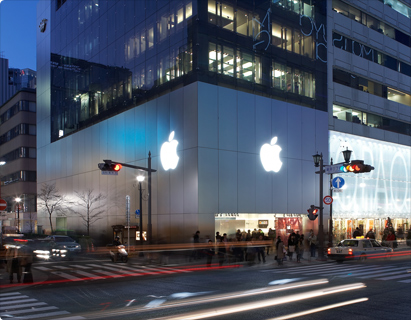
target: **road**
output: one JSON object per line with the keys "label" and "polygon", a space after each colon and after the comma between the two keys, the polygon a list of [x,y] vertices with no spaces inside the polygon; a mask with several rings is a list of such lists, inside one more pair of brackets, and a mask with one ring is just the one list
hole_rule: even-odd
{"label": "road", "polygon": [[[94,319],[170,319],[238,319],[238,317],[250,319],[387,319],[394,318],[404,320],[411,319],[411,255],[384,260],[368,260],[364,262],[351,261],[340,264],[333,262],[304,261],[300,265],[292,261],[279,268],[269,255],[267,262],[251,266],[227,265],[221,270],[216,263],[208,269],[201,260],[182,265],[157,266],[143,265],[131,258],[128,263],[113,263],[104,258],[94,259],[83,258],[73,261],[35,263],[33,267],[36,282],[31,285],[2,285],[0,292],[0,319],[62,319],[69,320]],[[0,276],[4,279],[7,275],[1,270]]]}

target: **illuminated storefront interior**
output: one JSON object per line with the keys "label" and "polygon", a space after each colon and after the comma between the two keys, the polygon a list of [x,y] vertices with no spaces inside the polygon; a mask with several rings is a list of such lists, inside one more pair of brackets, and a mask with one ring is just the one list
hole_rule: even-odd
{"label": "illuminated storefront interior", "polygon": [[380,240],[389,217],[396,232],[408,230],[411,218],[411,181],[410,177],[411,171],[410,161],[411,155],[411,148],[407,146],[341,133],[330,131],[330,154],[335,164],[343,161],[341,151],[347,148],[353,151],[351,160],[364,160],[364,163],[372,165],[375,169],[369,173],[355,174],[341,174],[345,182],[342,192],[334,193],[334,198],[332,215],[334,223],[334,235],[336,240],[350,237],[357,226],[365,233],[372,227]]}

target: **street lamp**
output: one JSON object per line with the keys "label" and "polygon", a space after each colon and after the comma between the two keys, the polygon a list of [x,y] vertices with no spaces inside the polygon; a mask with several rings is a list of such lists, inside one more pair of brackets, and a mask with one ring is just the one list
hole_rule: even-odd
{"label": "street lamp", "polygon": [[143,245],[143,240],[142,215],[142,186],[141,184],[144,180],[145,179],[143,175],[139,175],[138,177],[137,175],[137,180],[139,183],[139,187],[140,205],[140,213],[139,222],[140,228],[139,226],[140,241],[140,245]]}
{"label": "street lamp", "polygon": [[19,211],[20,206],[21,198],[17,197],[16,199],[15,197],[15,200],[17,204],[17,210],[18,208],[17,215],[17,229],[19,234],[20,232],[20,226]]}

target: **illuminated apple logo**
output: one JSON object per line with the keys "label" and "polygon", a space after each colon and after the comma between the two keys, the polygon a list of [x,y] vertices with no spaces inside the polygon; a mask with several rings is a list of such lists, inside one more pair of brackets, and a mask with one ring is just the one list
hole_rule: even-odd
{"label": "illuminated apple logo", "polygon": [[277,136],[271,139],[271,144],[266,143],[261,147],[260,154],[261,161],[264,168],[267,172],[272,171],[277,172],[281,169],[282,165],[280,158],[281,147],[277,145],[276,144],[277,140]]}
{"label": "illuminated apple logo", "polygon": [[177,154],[177,148],[178,142],[177,140],[173,140],[174,136],[174,131],[172,131],[169,136],[168,142],[163,143],[163,144],[160,151],[160,157],[162,165],[164,169],[164,170],[175,169],[178,163],[179,159],[178,155]]}

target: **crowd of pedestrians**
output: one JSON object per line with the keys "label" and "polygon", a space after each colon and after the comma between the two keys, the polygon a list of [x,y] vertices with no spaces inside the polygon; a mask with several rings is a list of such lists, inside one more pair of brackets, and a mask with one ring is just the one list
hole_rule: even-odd
{"label": "crowd of pedestrians", "polygon": [[261,229],[247,230],[248,231],[238,229],[233,236],[229,238],[227,234],[220,235],[220,232],[216,232],[215,241],[206,236],[206,246],[199,248],[198,243],[200,243],[200,230],[193,235],[193,241],[196,247],[193,251],[191,257],[197,259],[206,258],[207,266],[210,267],[215,264],[222,267],[226,263],[244,263],[251,265],[258,263],[266,263],[269,255],[272,254],[274,260],[281,266],[284,260],[300,262],[303,258],[305,250],[310,249],[311,257],[315,257],[317,246],[317,239],[312,229],[310,232],[309,238],[306,240],[303,234],[298,231],[292,231],[288,236],[286,243],[284,243],[281,236],[276,236],[276,231],[270,228],[268,232],[264,233]]}

